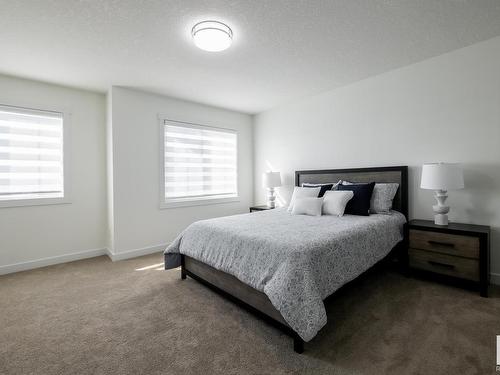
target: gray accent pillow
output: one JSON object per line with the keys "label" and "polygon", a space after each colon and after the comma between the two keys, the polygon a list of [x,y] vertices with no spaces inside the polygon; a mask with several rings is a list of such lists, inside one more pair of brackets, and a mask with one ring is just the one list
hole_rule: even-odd
{"label": "gray accent pillow", "polygon": [[370,213],[389,214],[392,208],[394,198],[398,190],[399,184],[395,183],[377,183],[375,185],[370,203]]}
{"label": "gray accent pillow", "polygon": [[[385,214],[389,214],[392,208],[394,198],[396,194],[399,187],[399,183],[376,183],[374,188],[370,202],[370,213]],[[346,181],[342,181],[342,185],[351,185],[356,183]]]}

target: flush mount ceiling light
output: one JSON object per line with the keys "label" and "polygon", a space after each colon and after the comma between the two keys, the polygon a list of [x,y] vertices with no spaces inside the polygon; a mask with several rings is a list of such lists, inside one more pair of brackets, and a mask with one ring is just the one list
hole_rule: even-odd
{"label": "flush mount ceiling light", "polygon": [[206,51],[215,52],[221,51],[229,48],[232,42],[233,33],[230,27],[223,23],[216,21],[203,21],[194,25],[191,32],[195,45],[199,48]]}

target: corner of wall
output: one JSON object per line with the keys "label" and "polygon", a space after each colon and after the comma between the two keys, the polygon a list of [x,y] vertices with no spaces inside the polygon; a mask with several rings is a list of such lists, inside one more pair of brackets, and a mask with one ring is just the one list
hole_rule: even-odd
{"label": "corner of wall", "polygon": [[251,125],[251,133],[252,155],[252,159],[251,157],[252,165],[252,182],[251,180],[252,191],[251,195],[252,199],[252,204],[255,204],[257,198],[256,195],[256,190],[255,185],[257,169],[256,166],[256,154],[257,150],[256,149],[255,136],[256,118],[257,114],[252,114],[250,115]]}
{"label": "corner of wall", "polygon": [[106,95],[106,172],[107,194],[107,227],[106,246],[108,255],[114,251],[114,203],[113,166],[113,137],[112,114],[112,93],[113,87],[110,87]]}

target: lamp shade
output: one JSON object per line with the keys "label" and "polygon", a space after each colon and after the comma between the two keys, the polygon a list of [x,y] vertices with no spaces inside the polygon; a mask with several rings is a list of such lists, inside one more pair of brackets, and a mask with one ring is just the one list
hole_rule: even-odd
{"label": "lamp shade", "polygon": [[435,190],[447,190],[460,189],[464,188],[463,170],[459,164],[445,163],[433,163],[431,164],[424,164],[422,168],[421,188]]}
{"label": "lamp shade", "polygon": [[267,172],[263,174],[263,187],[268,188],[272,188],[281,186],[281,181],[280,172]]}

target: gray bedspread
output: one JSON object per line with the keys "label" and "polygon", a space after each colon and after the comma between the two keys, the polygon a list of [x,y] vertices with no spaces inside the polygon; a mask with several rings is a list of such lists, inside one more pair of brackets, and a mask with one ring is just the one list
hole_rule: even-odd
{"label": "gray bedspread", "polygon": [[398,211],[388,215],[355,216],[346,214],[343,218],[325,215],[317,217],[290,214],[284,208],[260,212],[224,217],[195,222],[182,232],[166,250],[166,268],[178,267],[180,259],[179,253],[184,254],[234,276],[244,283],[266,294],[288,324],[306,341],[310,341],[327,322],[323,300],[343,285],[352,280],[384,257],[403,238],[402,230],[405,219]]}

